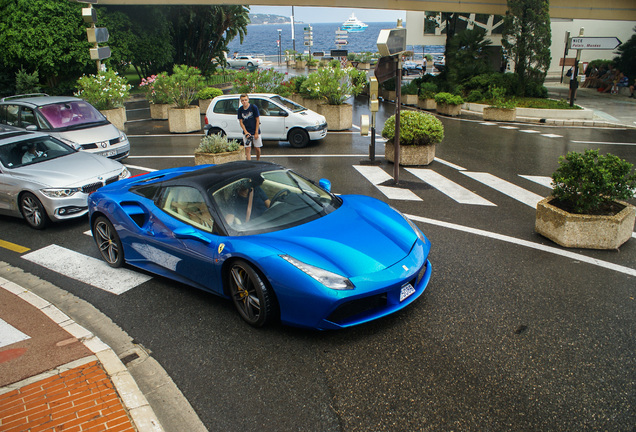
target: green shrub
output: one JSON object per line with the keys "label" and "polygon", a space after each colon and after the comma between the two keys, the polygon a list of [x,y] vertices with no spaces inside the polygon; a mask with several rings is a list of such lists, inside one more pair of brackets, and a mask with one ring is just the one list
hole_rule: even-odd
{"label": "green shrub", "polygon": [[247,69],[241,69],[235,75],[233,85],[236,93],[275,93],[285,97],[290,96],[293,90],[293,86],[285,80],[288,74],[271,69],[258,69],[251,71]]}
{"label": "green shrub", "polygon": [[401,90],[401,94],[406,95],[416,95],[419,93],[419,89],[417,85],[417,84],[412,81],[402,86]]}
{"label": "green shrub", "polygon": [[166,78],[167,93],[171,101],[179,108],[187,108],[195,97],[198,92],[204,85],[200,70],[195,67],[184,65],[174,65],[172,74]]}
{"label": "green shrub", "polygon": [[39,82],[38,72],[37,70],[30,74],[22,67],[16,74],[16,93],[19,94],[40,93],[41,89]]}
{"label": "green shrub", "polygon": [[435,83],[431,82],[423,82],[420,87],[419,98],[422,99],[433,99],[438,90],[438,87]]}
{"label": "green shrub", "polygon": [[223,91],[221,89],[214,87],[205,87],[197,93],[197,98],[202,100],[207,99],[212,99],[218,96],[219,96],[223,95]]}
{"label": "green shrub", "polygon": [[230,152],[235,151],[239,149],[239,142],[235,140],[228,140],[226,136],[223,136],[219,134],[212,134],[206,136],[202,138],[199,147],[194,151],[200,153],[219,153]]}
{"label": "green shrub", "polygon": [[483,100],[484,96],[481,90],[471,90],[466,99],[467,102],[478,102]]}
{"label": "green shrub", "polygon": [[553,184],[553,190],[552,195],[569,211],[580,214],[597,214],[604,213],[612,201],[621,199],[626,200],[632,198],[636,190],[636,173],[632,173],[633,165],[612,154],[600,155],[598,150],[588,150],[583,153],[571,152],[559,158],[559,168],[552,174]]}
{"label": "green shrub", "polygon": [[124,78],[120,77],[114,70],[102,71],[95,75],[85,75],[79,78],[77,85],[78,90],[74,95],[85,100],[99,110],[104,110],[123,107],[125,99],[127,98],[131,87]]}
{"label": "green shrub", "polygon": [[491,107],[505,109],[512,109],[516,107],[516,102],[514,99],[506,97],[506,90],[501,87],[491,86],[489,89],[489,93],[491,94],[490,105]]}
{"label": "green shrub", "polygon": [[383,89],[387,91],[395,91],[396,89],[396,80],[395,78],[391,78],[385,81],[381,84]]}
{"label": "green shrub", "polygon": [[328,105],[342,105],[350,95],[356,96],[361,92],[366,80],[362,82],[358,79],[360,75],[359,71],[352,67],[348,67],[343,69],[338,61],[333,61],[326,67],[322,68],[315,72],[310,73],[307,78],[302,84],[300,93],[305,97],[312,99],[325,99]]}
{"label": "green shrub", "polygon": [[[440,120],[430,114],[417,111],[400,110],[400,145],[427,145],[439,143],[444,139],[444,127]],[[395,114],[385,121],[381,136],[392,142],[395,137]]]}
{"label": "green shrub", "polygon": [[463,98],[459,95],[454,95],[446,92],[436,93],[435,98],[436,103],[440,104],[453,105],[460,105],[464,103]]}
{"label": "green shrub", "polygon": [[543,98],[548,98],[548,92],[547,88],[540,83],[536,82],[528,82],[526,85],[525,95],[528,97]]}

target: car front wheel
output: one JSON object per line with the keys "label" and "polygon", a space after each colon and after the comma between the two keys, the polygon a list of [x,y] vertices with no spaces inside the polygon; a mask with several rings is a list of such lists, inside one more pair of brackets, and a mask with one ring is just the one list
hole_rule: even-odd
{"label": "car front wheel", "polygon": [[112,224],[108,219],[100,215],[93,224],[93,236],[103,259],[112,267],[117,268],[123,266],[124,260],[123,247],[120,238]]}
{"label": "car front wheel", "polygon": [[307,131],[300,129],[294,129],[289,132],[288,138],[290,143],[292,147],[297,148],[301,148],[307,146],[310,140]]}
{"label": "car front wheel", "polygon": [[266,285],[259,275],[251,265],[245,261],[241,260],[237,260],[231,264],[228,281],[231,296],[234,303],[241,318],[254,327],[261,327],[274,319],[276,314],[276,301],[273,294]]}
{"label": "car front wheel", "polygon": [[213,127],[208,130],[207,135],[210,136],[216,134],[221,135],[219,136],[224,136],[226,135],[224,131],[220,128],[216,127]]}
{"label": "car front wheel", "polygon": [[40,230],[45,228],[48,223],[48,216],[43,206],[36,196],[28,192],[26,192],[20,197],[19,206],[21,213],[26,221],[32,228]]}

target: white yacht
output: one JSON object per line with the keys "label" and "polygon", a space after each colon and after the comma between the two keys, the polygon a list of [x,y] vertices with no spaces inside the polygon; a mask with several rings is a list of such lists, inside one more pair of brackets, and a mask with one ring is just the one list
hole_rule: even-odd
{"label": "white yacht", "polygon": [[341,27],[348,32],[361,32],[365,30],[369,26],[357,19],[353,13],[348,20],[343,23]]}

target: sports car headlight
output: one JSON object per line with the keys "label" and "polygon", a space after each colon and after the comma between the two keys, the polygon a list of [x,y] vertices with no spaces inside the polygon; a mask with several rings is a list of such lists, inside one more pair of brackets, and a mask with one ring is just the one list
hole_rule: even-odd
{"label": "sports car headlight", "polygon": [[41,189],[41,192],[46,196],[50,198],[64,198],[69,197],[76,193],[82,190],[78,188],[48,188],[46,189]]}
{"label": "sports car headlight", "polygon": [[346,290],[353,289],[354,285],[349,279],[337,274],[302,262],[288,255],[280,255],[280,257],[284,259],[302,271],[330,289],[339,290]]}
{"label": "sports car headlight", "polygon": [[121,180],[129,177],[130,175],[130,173],[126,167],[124,167],[119,175],[118,180]]}
{"label": "sports car headlight", "polygon": [[419,239],[423,242],[427,242],[423,234],[420,229],[416,226],[414,222],[412,221],[401,212],[393,207],[391,205],[391,208],[403,217],[416,234]]}

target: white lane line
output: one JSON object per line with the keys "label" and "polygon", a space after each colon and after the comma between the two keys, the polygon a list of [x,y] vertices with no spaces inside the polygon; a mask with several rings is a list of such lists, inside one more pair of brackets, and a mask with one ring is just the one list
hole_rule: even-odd
{"label": "white lane line", "polygon": [[496,206],[496,205],[441,175],[429,169],[408,169],[406,170],[417,177],[454,200],[459,203],[465,204],[492,206]]}
{"label": "white lane line", "polygon": [[154,172],[158,170],[156,169],[149,168],[137,166],[135,165],[125,164],[126,167],[129,168],[143,171],[148,172]]}
{"label": "white lane line", "polygon": [[560,138],[564,137],[562,135],[554,134],[541,134],[541,136],[549,138]]}
{"label": "white lane line", "polygon": [[451,223],[422,217],[413,215],[405,215],[415,221],[460,231],[494,239],[538,250],[569,258],[575,261],[582,262],[612,270],[632,276],[636,276],[636,269],[631,268],[600,260],[576,253],[520,239],[483,230],[468,227]]}
{"label": "white lane line", "polygon": [[[368,157],[368,154],[331,154],[327,155],[317,154],[294,154],[292,155],[262,155],[263,158],[333,158],[350,157],[363,158]],[[164,159],[187,158],[193,159],[194,157],[193,153],[192,155],[181,155],[159,156],[152,155],[144,156],[129,156],[125,159]],[[376,158],[380,157],[384,157],[384,154],[376,154]]]}
{"label": "white lane line", "polygon": [[163,159],[184,158],[194,158],[194,154],[190,154],[192,155],[149,155],[143,156],[139,155],[133,156],[129,156],[125,159]]}
{"label": "white lane line", "polygon": [[496,125],[496,123],[490,122],[482,122],[479,124],[488,126],[492,126]]}
{"label": "white lane line", "polygon": [[591,141],[573,140],[569,141],[573,143],[587,144],[612,145],[619,145],[636,146],[636,142],[631,143],[627,142],[611,142]]}
{"label": "white lane line", "polygon": [[380,186],[381,184],[394,179],[381,168],[374,166],[354,165],[354,168],[370,182],[388,198],[394,200],[417,201],[423,201],[418,196],[408,189],[386,186]]}
{"label": "white lane line", "polygon": [[128,138],[148,138],[165,137],[169,137],[173,138],[178,137],[180,138],[185,137],[198,137],[205,136],[205,134],[185,134],[181,135],[167,134],[155,134],[151,135],[127,135]]}
{"label": "white lane line", "polygon": [[443,164],[460,171],[466,170],[467,169],[460,166],[454,164],[439,158],[435,157],[434,159],[435,161]]}
{"label": "white lane line", "polygon": [[1,319],[0,320],[0,348],[25,340],[30,339],[30,337]]}
{"label": "white lane line", "polygon": [[462,171],[462,173],[485,185],[490,187],[506,195],[531,207],[536,209],[537,203],[545,198],[497,177],[491,174],[482,172],[470,172]]}
{"label": "white lane line", "polygon": [[144,274],[121,268],[117,269],[109,267],[105,262],[53,244],[33,252],[23,255],[22,258],[40,265],[68,277],[114,294],[119,295],[151,279],[151,277]]}
{"label": "white lane line", "polygon": [[500,128],[505,129],[511,130],[518,129],[518,127],[514,126],[499,126]]}
{"label": "white lane line", "polygon": [[541,185],[546,187],[552,189],[552,178],[548,176],[540,176],[522,175],[518,175],[521,177]]}
{"label": "white lane line", "polygon": [[540,133],[540,131],[534,130],[518,130],[521,132],[527,133],[531,134]]}

